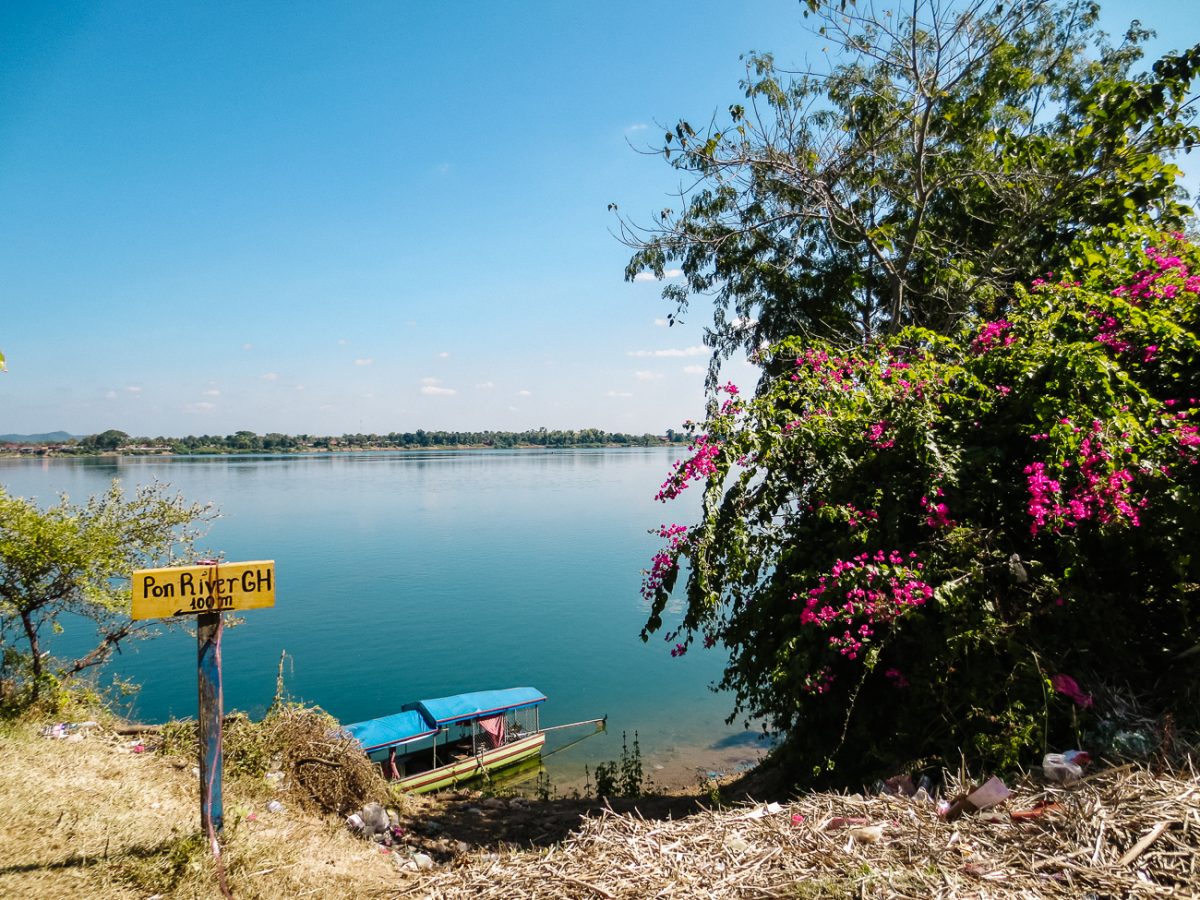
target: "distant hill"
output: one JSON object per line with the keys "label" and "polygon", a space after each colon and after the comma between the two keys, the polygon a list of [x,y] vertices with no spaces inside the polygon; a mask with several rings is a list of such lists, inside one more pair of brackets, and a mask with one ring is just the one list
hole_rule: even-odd
{"label": "distant hill", "polygon": [[67,441],[74,437],[63,430],[50,433],[25,435],[21,434],[6,434],[0,435],[0,442],[7,443],[19,443],[38,444],[59,443]]}

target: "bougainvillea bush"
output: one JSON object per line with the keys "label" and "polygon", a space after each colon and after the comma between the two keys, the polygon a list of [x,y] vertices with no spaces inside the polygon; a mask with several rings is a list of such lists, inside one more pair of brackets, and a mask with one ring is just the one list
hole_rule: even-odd
{"label": "bougainvillea bush", "polygon": [[[1011,299],[1002,319],[967,321],[955,336],[909,328],[879,343],[849,349],[793,338],[763,352],[763,379],[752,398],[730,383],[721,388],[687,458],[678,462],[658,494],[664,504],[688,490],[705,493],[700,522],[660,526],[663,545],[642,585],[651,608],[644,636],[662,631],[674,656],[719,645],[731,655],[721,686],[734,692],[739,713],[787,736],[786,753],[813,780],[893,773],[900,766],[960,760],[1000,768],[1040,761],[1040,752],[1073,746],[1093,723],[1092,692],[1116,685],[1146,699],[1159,712],[1194,713],[1200,644],[1200,252],[1180,235],[1153,238],[1129,234],[1110,247],[1091,247],[1079,274],[1044,274]],[[669,595],[675,590],[686,599],[681,621],[663,625]]]}

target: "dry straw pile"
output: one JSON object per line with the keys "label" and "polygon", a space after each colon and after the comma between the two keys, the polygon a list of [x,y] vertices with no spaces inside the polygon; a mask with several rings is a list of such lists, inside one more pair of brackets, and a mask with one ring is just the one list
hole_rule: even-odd
{"label": "dry straw pile", "polygon": [[381,801],[387,799],[387,789],[378,769],[369,761],[359,744],[340,730],[335,720],[321,711],[311,708],[288,706],[273,711],[261,722],[248,729],[249,739],[267,748],[272,755],[272,761],[293,783],[292,793],[317,811],[345,816],[370,801]]}
{"label": "dry straw pile", "polygon": [[809,795],[785,805],[705,812],[675,821],[605,813],[585,821],[578,834],[551,850],[462,858],[458,866],[412,875],[400,896],[463,898],[640,898],[663,897],[742,898],[892,898],[1043,898],[1188,897],[1200,895],[1200,787],[1193,769],[1155,775],[1142,768],[1124,766],[1103,771],[1065,789],[1030,782],[1018,786],[1004,806],[949,822],[939,818],[932,802],[885,796]]}

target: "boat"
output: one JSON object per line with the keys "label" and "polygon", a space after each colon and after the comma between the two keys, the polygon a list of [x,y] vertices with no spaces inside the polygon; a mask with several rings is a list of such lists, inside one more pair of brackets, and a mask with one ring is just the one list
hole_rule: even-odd
{"label": "boat", "polygon": [[446,788],[540,756],[547,732],[591,723],[603,730],[607,717],[542,729],[540,725],[540,707],[548,698],[534,687],[517,687],[467,693],[404,704],[398,713],[344,726],[344,730],[360,743],[367,755],[380,766],[383,776],[403,791],[422,793]]}

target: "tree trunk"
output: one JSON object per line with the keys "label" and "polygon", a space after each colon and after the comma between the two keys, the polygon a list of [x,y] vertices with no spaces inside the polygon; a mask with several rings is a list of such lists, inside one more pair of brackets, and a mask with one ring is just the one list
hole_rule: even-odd
{"label": "tree trunk", "polygon": [[34,700],[38,699],[40,694],[42,671],[42,661],[37,628],[27,612],[21,612],[21,619],[29,645],[31,656],[31,670],[33,678],[33,686],[31,696]]}

